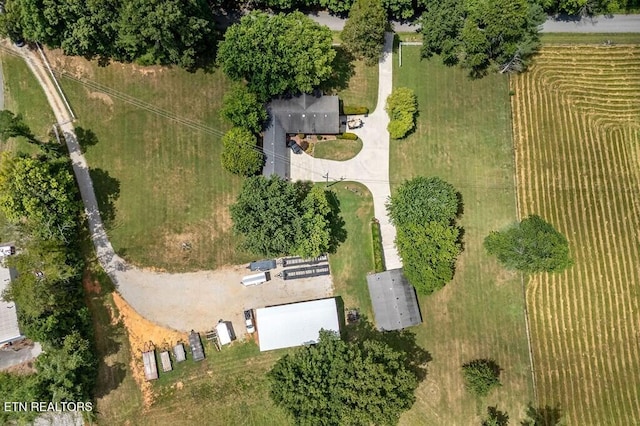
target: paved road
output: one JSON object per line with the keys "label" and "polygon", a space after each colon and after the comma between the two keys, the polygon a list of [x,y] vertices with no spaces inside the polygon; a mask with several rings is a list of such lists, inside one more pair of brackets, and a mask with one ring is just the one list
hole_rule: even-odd
{"label": "paved road", "polygon": [[293,180],[325,181],[323,175],[329,173],[329,179],[343,179],[360,182],[368,187],[373,197],[375,215],[380,222],[383,248],[387,270],[402,267],[401,261],[394,244],[396,232],[387,215],[385,204],[390,195],[389,176],[389,134],[387,130],[389,119],[384,107],[387,98],[392,90],[392,53],[393,33],[386,33],[385,40],[384,53],[379,62],[379,74],[378,97],[376,108],[368,117],[362,117],[364,124],[363,128],[352,130],[363,140],[363,148],[357,156],[347,161],[334,161],[314,158],[305,154],[291,156],[291,176]]}
{"label": "paved road", "polygon": [[571,33],[640,33],[640,15],[613,15],[611,16],[599,16],[577,20],[567,17],[556,19],[548,19],[543,25],[541,32],[552,33],[566,32]]}
{"label": "paved road", "polygon": [[[541,32],[558,33],[556,32],[593,33],[601,32],[604,33],[620,33],[629,32],[636,33],[640,32],[640,15],[614,15],[609,17],[601,16],[577,20],[573,17],[564,17],[556,18],[550,17],[542,26]],[[346,19],[330,15],[328,12],[317,12],[319,13],[307,15],[320,24],[328,26],[332,31],[342,31]],[[392,22],[393,27],[395,32],[417,32],[421,26],[409,23]]]}

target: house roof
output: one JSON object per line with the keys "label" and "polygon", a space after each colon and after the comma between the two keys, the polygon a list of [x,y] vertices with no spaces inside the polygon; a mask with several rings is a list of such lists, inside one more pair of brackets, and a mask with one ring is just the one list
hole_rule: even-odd
{"label": "house roof", "polygon": [[378,329],[387,331],[403,329],[407,327],[420,324],[422,321],[418,302],[415,290],[409,283],[402,273],[402,269],[400,268],[366,276],[372,302],[376,323]]}
{"label": "house roof", "polygon": [[265,155],[265,164],[263,168],[263,176],[269,176],[275,174],[285,179],[289,179],[290,161],[290,151],[286,145],[286,135],[295,133],[312,134],[335,134],[340,133],[339,100],[338,96],[318,96],[307,94],[303,94],[295,97],[276,99],[271,101],[267,108],[270,119],[263,136],[263,151]]}
{"label": "house roof", "polygon": [[[0,344],[6,343],[21,339],[23,337],[19,329],[15,302],[6,302],[0,299]],[[16,276],[15,270],[5,267],[3,256],[0,256],[0,294],[7,288],[9,284]]]}
{"label": "house roof", "polygon": [[262,351],[298,346],[310,343],[317,343],[321,329],[340,331],[336,302],[334,298],[323,299],[256,309],[256,319],[260,349]]}
{"label": "house roof", "polygon": [[265,163],[263,167],[263,175],[269,177],[274,174],[279,176],[285,180],[289,180],[290,164],[290,150],[286,145],[286,132],[282,126],[273,116],[270,111],[271,120],[263,135],[263,150],[265,157]]}

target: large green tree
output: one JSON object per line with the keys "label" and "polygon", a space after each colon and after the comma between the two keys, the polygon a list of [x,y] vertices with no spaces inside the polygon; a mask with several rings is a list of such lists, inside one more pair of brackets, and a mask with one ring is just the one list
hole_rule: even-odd
{"label": "large green tree", "polygon": [[223,149],[221,156],[221,162],[223,167],[227,170],[235,174],[246,176],[254,175],[261,170],[264,159],[263,153],[258,150],[256,138],[251,131],[240,127],[234,127],[225,134],[222,139]]}
{"label": "large green tree", "polygon": [[288,255],[293,254],[308,257],[335,250],[340,242],[344,240],[343,224],[336,203],[331,203],[332,193],[321,188],[299,183],[293,184],[274,175],[269,178],[258,176],[248,178],[244,183],[236,203],[230,208],[234,231],[244,236],[243,246],[254,253],[266,256]]}
{"label": "large green tree", "polygon": [[380,0],[356,0],[349,13],[349,17],[345,24],[344,28],[341,35],[343,42],[343,46],[357,58],[364,59],[368,65],[373,65],[377,62],[383,50],[385,30],[387,26],[387,16]]}
{"label": "large green tree", "polygon": [[421,19],[423,39],[423,56],[430,57],[435,54],[441,55],[443,62],[448,65],[459,64],[469,70],[471,76],[479,77],[491,70],[501,72],[523,70],[539,45],[538,27],[547,18],[540,6],[525,0],[427,0],[425,12]]}
{"label": "large green tree", "polygon": [[347,343],[331,332],[321,331],[319,343],[313,346],[300,348],[296,352],[286,355],[279,360],[268,374],[271,384],[271,396],[276,404],[292,414],[297,424],[314,425],[391,425],[397,423],[402,412],[410,408],[415,400],[414,392],[418,383],[416,375],[406,367],[405,355],[380,342],[367,340],[362,342]]}
{"label": "large green tree", "polygon": [[561,272],[573,264],[569,252],[569,245],[567,239],[550,224],[537,215],[532,215],[527,218],[503,231],[493,231],[485,238],[484,245],[489,254],[496,256],[501,263],[508,269],[516,270],[528,273],[551,272]]}
{"label": "large green tree", "polygon": [[77,231],[77,220],[80,210],[77,189],[74,178],[69,169],[68,162],[64,160],[51,161],[23,156],[12,156],[5,152],[0,159],[0,208],[8,220],[14,222],[26,221],[34,233],[45,239],[52,238],[67,241]]}
{"label": "large green tree", "polygon": [[128,61],[136,61],[143,65],[160,64],[175,64],[188,69],[194,69],[198,58],[211,49],[215,42],[215,35],[212,16],[205,0],[126,0],[120,13],[116,46],[119,56]]}
{"label": "large green tree", "polygon": [[69,401],[86,401],[91,399],[90,393],[96,380],[96,369],[97,363],[90,342],[77,332],[71,332],[65,337],[61,346],[57,347],[45,347],[45,352],[36,359],[36,366],[38,373],[38,386],[46,392],[54,402]]}
{"label": "large green tree", "polygon": [[459,200],[456,190],[452,185],[438,177],[427,177],[419,176],[401,184],[387,203],[387,210],[392,222],[397,226],[403,226],[410,223],[424,223],[433,221],[449,223],[456,218],[459,208]]}
{"label": "large green tree", "polygon": [[441,288],[453,278],[455,262],[461,248],[459,241],[460,237],[460,230],[455,224],[460,202],[455,187],[437,177],[417,177],[400,185],[386,206],[389,216],[397,231],[395,243],[403,263],[404,273],[409,282],[421,293],[429,294]]}
{"label": "large green tree", "polygon": [[465,387],[474,394],[481,397],[487,396],[492,389],[501,386],[499,378],[501,369],[493,360],[485,359],[476,359],[462,365],[462,370],[463,376],[465,383]]}
{"label": "large green tree", "polygon": [[403,262],[403,271],[407,279],[416,289],[420,294],[429,294],[441,288],[448,282],[453,279],[454,268],[456,259],[461,250],[458,242],[460,234],[459,228],[440,222],[429,222],[425,223],[412,223],[397,227],[397,233],[395,242],[400,256]]}
{"label": "large green tree", "polygon": [[260,132],[267,118],[267,113],[263,103],[259,102],[256,95],[248,91],[246,87],[242,84],[238,83],[224,96],[222,107],[220,111],[221,115],[235,126],[248,129],[256,133]]}
{"label": "large green tree", "polygon": [[335,198],[335,194],[318,186],[312,186],[301,203],[301,227],[294,251],[297,255],[308,258],[312,257],[316,257],[323,253],[335,251],[339,243],[343,241],[341,225],[342,221],[336,205],[333,201]]}
{"label": "large green tree", "polygon": [[62,48],[66,54],[90,57],[99,56],[104,59],[113,58],[124,61],[135,61],[144,65],[155,64],[175,64],[189,69],[193,68],[201,57],[208,55],[215,42],[215,36],[212,13],[205,0],[5,0],[5,8],[8,12],[0,18],[1,33],[18,35],[30,41],[37,41],[54,48]]}
{"label": "large green tree", "polygon": [[285,14],[269,15],[263,12],[253,12],[241,18],[239,23],[233,25],[226,31],[224,40],[219,44],[218,61],[225,73],[233,80],[246,80],[249,90],[258,95],[261,100],[265,101],[272,97],[287,93],[310,92],[331,77],[333,69],[331,65],[336,53],[332,46],[332,35],[329,29],[316,23],[300,12]]}

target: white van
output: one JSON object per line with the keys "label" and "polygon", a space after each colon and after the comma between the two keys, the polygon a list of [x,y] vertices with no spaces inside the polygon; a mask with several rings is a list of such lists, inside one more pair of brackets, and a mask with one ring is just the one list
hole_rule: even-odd
{"label": "white van", "polygon": [[247,286],[259,285],[270,280],[270,272],[262,272],[260,273],[254,274],[243,277],[241,281],[242,285]]}

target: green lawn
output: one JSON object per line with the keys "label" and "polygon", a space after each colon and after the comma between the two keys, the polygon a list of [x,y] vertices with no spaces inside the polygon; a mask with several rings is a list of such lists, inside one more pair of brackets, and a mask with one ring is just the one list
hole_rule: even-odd
{"label": "green lawn", "polygon": [[314,142],[313,155],[314,157],[332,160],[342,161],[350,159],[356,156],[362,150],[362,142],[359,138],[355,140],[339,139]]}
{"label": "green lawn", "polygon": [[353,70],[353,74],[350,78],[345,87],[340,90],[336,93],[343,102],[344,105],[355,107],[363,106],[368,108],[370,112],[374,111],[377,102],[378,80],[379,70],[378,65],[368,66],[362,61],[352,61]]}
{"label": "green lawn", "polygon": [[[522,418],[525,404],[533,399],[527,340],[525,332],[523,289],[520,276],[506,272],[487,256],[482,246],[483,239],[491,230],[498,229],[516,220],[513,154],[507,77],[493,75],[480,80],[469,80],[465,71],[443,66],[438,58],[420,62],[420,47],[403,46],[403,67],[394,60],[394,87],[406,86],[416,91],[419,107],[416,132],[401,141],[392,141],[390,159],[392,189],[405,179],[418,175],[439,176],[453,184],[461,193],[464,210],[459,222],[464,229],[464,250],[457,262],[454,280],[442,290],[428,297],[419,297],[424,324],[411,330],[417,334],[418,341],[432,356],[427,379],[417,389],[417,401],[412,410],[403,416],[401,424],[452,425],[478,424],[488,405],[497,405],[498,409],[508,412],[514,424]],[[473,358],[494,358],[502,369],[501,380],[504,385],[480,402],[464,391],[460,366]]]}
{"label": "green lawn", "polygon": [[374,271],[372,238],[370,223],[374,215],[372,198],[368,189],[359,183],[349,182],[340,182],[330,187],[338,196],[347,234],[347,239],[339,248],[335,254],[331,254],[329,258],[335,291],[335,295],[342,297],[345,309],[356,308],[372,319],[372,311],[366,278],[367,273]]}
{"label": "green lawn", "polygon": [[[4,81],[5,109],[24,116],[25,121],[35,135],[42,140],[47,140],[49,132],[56,121],[44,93],[33,75],[22,58],[2,52],[0,56]],[[37,152],[37,148],[25,142],[22,138],[11,140],[2,147],[3,150],[18,150],[29,153]]]}
{"label": "green lawn", "polygon": [[[221,150],[220,135],[229,127],[217,116],[223,94],[230,82],[218,71],[208,74],[203,72],[189,73],[176,68],[141,67],[116,63],[102,68],[94,62],[52,54],[51,60],[57,70],[65,70],[68,74],[61,78],[61,83],[78,118],[77,125],[93,131],[98,140],[86,148],[86,156],[92,172],[103,215],[107,218],[108,233],[117,252],[136,264],[171,270],[211,269],[225,264],[247,262],[250,256],[237,250],[232,234],[228,206],[233,203],[242,181],[221,168],[219,157]],[[181,250],[184,242],[190,243],[191,251]]]}

